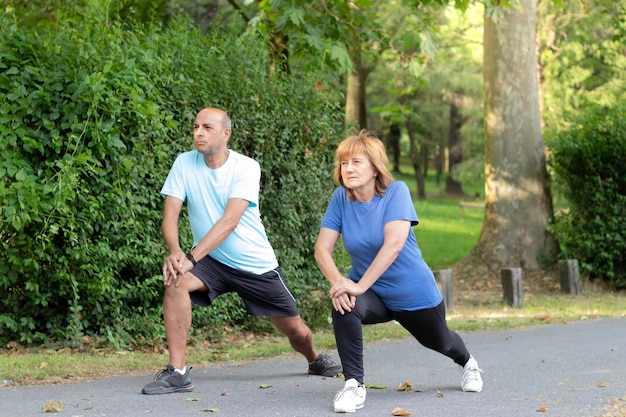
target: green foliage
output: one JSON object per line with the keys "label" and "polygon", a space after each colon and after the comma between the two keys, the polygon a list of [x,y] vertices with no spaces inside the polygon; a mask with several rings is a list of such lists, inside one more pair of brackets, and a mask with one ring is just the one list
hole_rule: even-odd
{"label": "green foliage", "polygon": [[538,24],[539,54],[543,92],[542,97],[544,109],[543,116],[546,129],[557,131],[566,127],[568,118],[563,115],[572,111],[583,111],[588,102],[609,107],[626,99],[626,59],[624,59],[624,46],[626,38],[626,5],[625,1],[601,0],[579,1],[567,1],[560,5],[549,2],[540,2],[538,9]]}
{"label": "green foliage", "polygon": [[[226,34],[203,36],[187,20],[172,20],[168,26],[124,27],[99,17],[108,15],[106,10],[85,10],[69,18],[60,18],[45,31],[24,30],[15,14],[5,13],[0,24],[7,29],[0,32],[0,129],[0,291],[0,342],[80,344],[85,335],[118,346],[162,337],[160,268],[166,253],[160,234],[162,199],[158,192],[176,155],[192,147],[191,128],[197,110],[207,106],[220,106],[230,113],[235,124],[231,146],[259,160],[263,171],[261,205],[266,226],[292,289],[304,303],[328,303],[310,296],[323,282],[310,253],[321,215],[331,190],[330,167],[336,129],[342,126],[342,117],[315,89],[312,81],[270,78],[265,46],[252,36],[237,39]],[[208,310],[195,311],[196,325],[217,329],[230,324],[254,325],[236,299],[225,297]],[[181,244],[191,245],[190,235],[183,218]]]}
{"label": "green foliage", "polygon": [[626,288],[626,118],[626,106],[622,103],[610,108],[589,106],[584,113],[574,116],[569,129],[558,134],[552,145],[553,157],[551,163],[556,175],[557,184],[569,203],[570,210],[557,217],[552,229],[561,244],[564,257],[578,259],[584,269],[589,272],[591,277],[600,277],[616,288]]}

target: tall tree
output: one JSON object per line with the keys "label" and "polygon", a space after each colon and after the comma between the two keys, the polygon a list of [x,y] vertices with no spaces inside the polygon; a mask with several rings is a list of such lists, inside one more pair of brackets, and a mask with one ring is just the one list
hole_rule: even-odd
{"label": "tall tree", "polygon": [[[448,165],[450,172],[456,166],[462,162],[463,153],[461,137],[461,128],[464,122],[461,111],[463,100],[463,90],[452,94],[450,100],[449,128],[448,135]],[[461,182],[457,180],[449,173],[446,179],[446,185],[445,190],[448,195],[453,195],[464,196],[465,194]]]}
{"label": "tall tree", "polygon": [[536,39],[536,22],[537,0],[519,0],[519,7],[505,9],[497,24],[486,12],[484,24],[484,65],[485,137],[485,213],[480,239],[468,258],[476,262],[486,263],[493,268],[504,266],[517,266],[534,269],[539,267],[538,259],[543,256],[554,256],[557,251],[556,241],[547,230],[548,220],[552,214],[551,196],[547,184],[547,173],[541,127],[538,93]]}

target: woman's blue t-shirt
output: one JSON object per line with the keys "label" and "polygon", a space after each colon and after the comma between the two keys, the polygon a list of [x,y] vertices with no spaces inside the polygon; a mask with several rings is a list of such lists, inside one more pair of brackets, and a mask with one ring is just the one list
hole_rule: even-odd
{"label": "woman's blue t-shirt", "polygon": [[[384,238],[384,227],[389,222],[397,220],[409,220],[413,227],[419,223],[409,190],[405,183],[400,181],[393,181],[382,197],[376,195],[368,202],[351,201],[344,186],[335,189],[320,226],[340,232],[345,249],[351,257],[352,267],[347,277],[358,282],[376,256],[383,244]],[[404,247],[394,262],[378,279],[370,288],[381,298],[387,308],[393,311],[411,311],[435,307],[440,304],[443,298],[431,270],[424,260],[418,245],[412,227]]]}

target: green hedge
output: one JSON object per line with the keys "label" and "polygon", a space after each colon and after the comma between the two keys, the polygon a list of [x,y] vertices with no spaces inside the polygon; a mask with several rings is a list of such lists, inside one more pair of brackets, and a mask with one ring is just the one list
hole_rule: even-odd
{"label": "green hedge", "polygon": [[578,259],[584,270],[589,273],[591,278],[599,278],[605,280],[615,288],[626,288],[626,105],[621,103],[612,108],[590,107],[573,117],[570,128],[566,131],[559,133],[551,145],[553,156],[551,164],[556,175],[557,184],[563,192],[569,203],[569,211],[557,217],[553,228],[562,247],[564,257]]}
{"label": "green hedge", "polygon": [[[26,344],[49,342],[79,345],[86,336],[118,346],[157,340],[164,336],[161,316],[162,286],[160,271],[166,252],[160,233],[162,201],[159,191],[176,154],[192,148],[192,123],[199,108],[215,105],[229,111],[234,123],[231,146],[258,160],[262,168],[261,208],[268,233],[292,288],[300,299],[303,316],[312,326],[323,325],[330,306],[325,298],[316,296],[325,284],[311,254],[323,209],[332,191],[331,166],[334,144],[342,129],[342,113],[327,102],[307,79],[292,80],[270,75],[265,46],[251,34],[238,38],[222,32],[202,35],[185,19],[170,21],[168,27],[123,28],[98,17],[98,11],[61,20],[40,33],[20,28],[9,12],[0,17],[0,61],[0,150],[2,154],[0,194],[0,344],[13,340]],[[225,297],[209,309],[194,309],[195,331],[217,333],[227,325],[255,326],[236,297]],[[181,244],[191,245],[189,229],[183,226]]]}

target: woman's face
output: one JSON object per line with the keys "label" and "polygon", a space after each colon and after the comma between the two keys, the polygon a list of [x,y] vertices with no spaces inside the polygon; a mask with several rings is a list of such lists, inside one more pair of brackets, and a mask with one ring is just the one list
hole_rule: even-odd
{"label": "woman's face", "polygon": [[341,174],[344,185],[348,188],[358,192],[365,192],[371,190],[373,191],[375,187],[375,182],[376,170],[368,158],[362,154],[358,154],[341,161]]}

